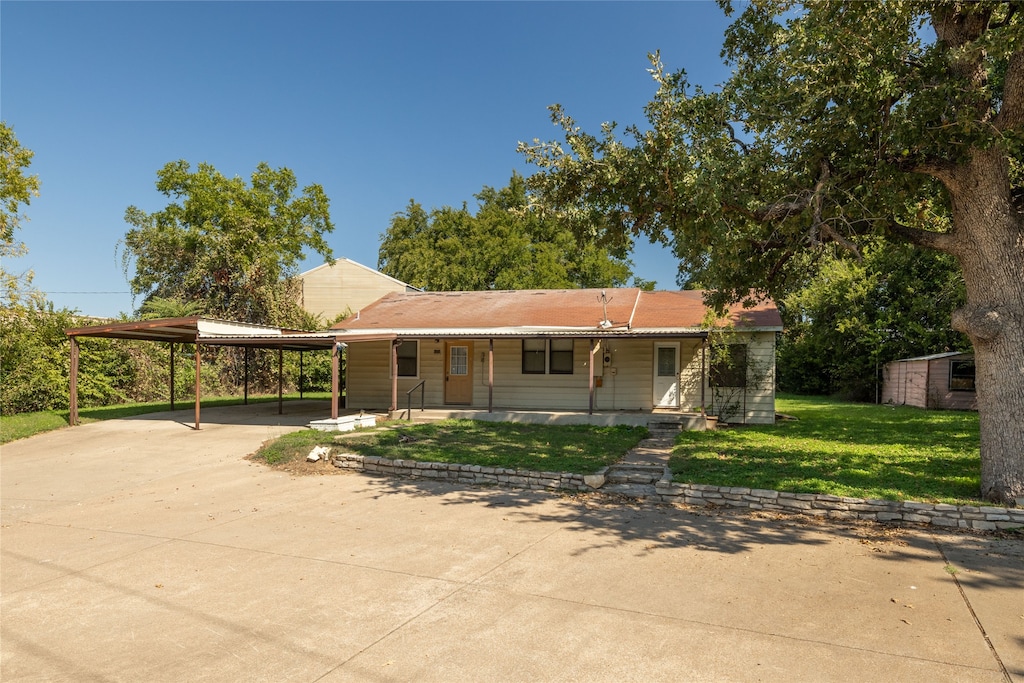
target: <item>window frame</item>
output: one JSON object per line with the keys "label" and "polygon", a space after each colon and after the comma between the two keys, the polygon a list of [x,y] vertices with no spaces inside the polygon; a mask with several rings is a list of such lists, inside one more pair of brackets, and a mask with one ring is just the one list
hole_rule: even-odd
{"label": "window frame", "polygon": [[[420,374],[420,365],[419,340],[404,339],[396,348],[397,360],[395,371],[399,378],[414,379],[418,379]],[[410,359],[414,362],[413,375],[403,371],[403,360],[407,366]],[[412,355],[402,355],[402,348],[411,345],[413,349]]]}
{"label": "window frame", "polygon": [[[547,340],[542,338],[523,338],[521,341],[521,374],[526,375],[540,375],[547,374]],[[535,346],[538,341],[544,346],[540,349],[527,349],[528,342]],[[540,359],[540,369],[535,368],[538,355]],[[532,359],[531,367],[528,369],[528,359]]]}
{"label": "window frame", "polygon": [[[960,359],[950,360],[949,367],[948,385],[948,390],[952,392],[957,392],[976,393],[976,368],[974,360]],[[970,381],[970,387],[954,386],[954,379],[966,380],[968,376],[962,373],[957,374],[954,369],[955,366],[959,368],[970,366],[972,370],[969,377]]]}
{"label": "window frame", "polygon": [[[575,343],[572,338],[553,338],[548,340],[548,374],[570,375],[574,374],[574,360]],[[555,364],[556,355],[563,363],[568,356],[568,364],[567,369],[563,366],[556,369]],[[555,342],[568,342],[568,349],[555,349]]]}

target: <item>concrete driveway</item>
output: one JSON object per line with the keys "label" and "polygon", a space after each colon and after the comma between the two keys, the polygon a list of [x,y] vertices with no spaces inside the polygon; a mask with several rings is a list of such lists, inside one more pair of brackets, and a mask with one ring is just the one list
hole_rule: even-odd
{"label": "concrete driveway", "polygon": [[0,452],[2,519],[0,679],[8,681],[800,681],[1024,681],[1024,549],[1020,540],[693,511],[604,500],[353,475],[291,477],[243,459],[263,442],[323,414],[322,405],[288,403],[283,417],[271,406],[203,410],[203,430],[190,429],[191,411],[84,425],[5,445]]}

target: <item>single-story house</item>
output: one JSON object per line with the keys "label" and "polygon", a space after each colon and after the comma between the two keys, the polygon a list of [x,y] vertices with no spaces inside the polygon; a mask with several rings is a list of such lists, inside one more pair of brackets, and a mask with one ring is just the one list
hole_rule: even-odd
{"label": "single-story house", "polygon": [[893,361],[884,366],[883,373],[882,402],[895,405],[907,405],[929,409],[978,410],[975,389],[975,369],[973,353],[948,352]]}
{"label": "single-story house", "polygon": [[769,300],[748,309],[736,304],[723,319],[710,326],[701,291],[645,291],[635,288],[607,289],[391,293],[332,327],[337,341],[347,345],[347,405],[350,409],[395,410],[406,403],[406,392],[415,391],[415,401],[434,408],[461,407],[492,410],[653,411],[705,412],[732,423],[774,423],[775,350],[782,323],[777,307]]}
{"label": "single-story house", "polygon": [[299,303],[306,311],[320,316],[327,321],[332,321],[342,314],[355,313],[389,293],[394,292],[419,291],[414,287],[371,268],[346,258],[339,258],[332,262],[323,264],[296,276],[299,284]]}

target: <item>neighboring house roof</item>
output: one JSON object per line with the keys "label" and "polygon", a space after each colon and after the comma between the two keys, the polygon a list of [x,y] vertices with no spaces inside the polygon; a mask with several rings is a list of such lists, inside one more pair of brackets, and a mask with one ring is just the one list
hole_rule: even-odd
{"label": "neighboring house roof", "polygon": [[[674,334],[703,335],[707,330],[703,325],[707,311],[700,290],[647,292],[636,288],[618,289],[524,290],[392,293],[333,327],[341,338],[374,332],[381,335],[434,336],[516,335],[529,334],[605,336],[652,336]],[[782,331],[782,320],[774,303],[765,301],[748,310],[737,304],[728,312],[727,319],[740,330]]]}

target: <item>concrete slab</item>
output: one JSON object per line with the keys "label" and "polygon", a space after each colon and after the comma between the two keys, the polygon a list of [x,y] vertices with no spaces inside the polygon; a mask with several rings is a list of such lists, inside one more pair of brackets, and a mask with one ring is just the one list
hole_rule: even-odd
{"label": "concrete slab", "polygon": [[482,488],[353,474],[293,477],[244,460],[264,440],[306,424],[315,412],[278,419],[273,409],[204,411],[204,428],[197,432],[173,419],[131,419],[92,424],[5,445],[0,456],[0,679],[5,681],[67,680],[227,681],[674,680],[779,680],[1024,681],[1024,544],[1017,540],[912,529],[903,530],[629,504],[604,498]]}

